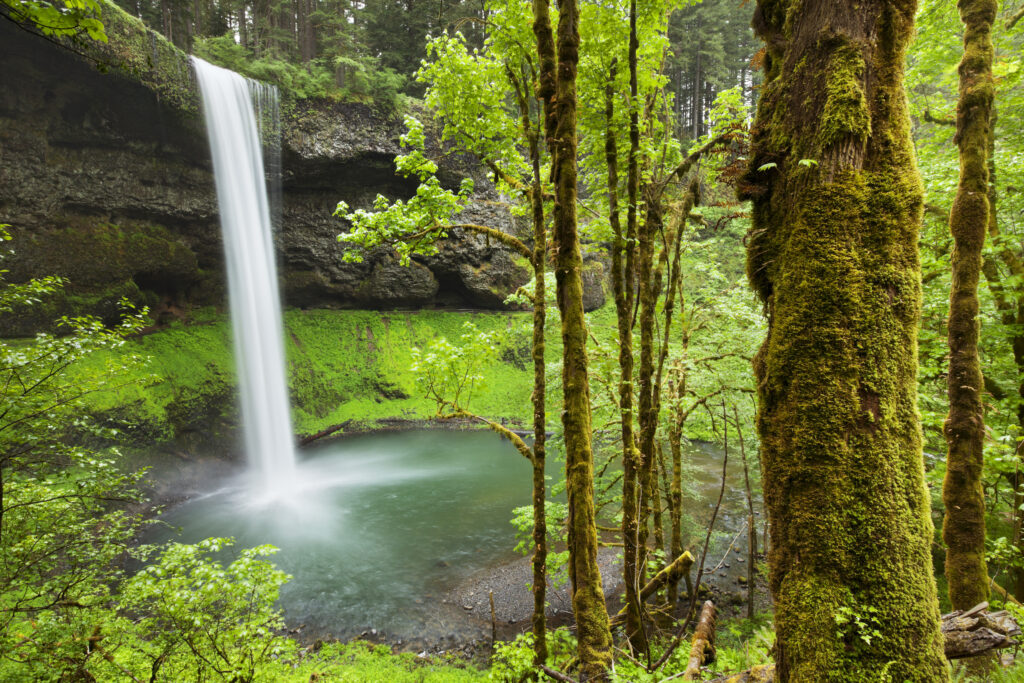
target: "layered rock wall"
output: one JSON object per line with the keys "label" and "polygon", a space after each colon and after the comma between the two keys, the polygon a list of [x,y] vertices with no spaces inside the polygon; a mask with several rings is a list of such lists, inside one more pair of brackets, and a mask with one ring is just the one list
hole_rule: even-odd
{"label": "layered rock wall", "polygon": [[[12,225],[14,255],[3,260],[13,282],[51,273],[67,278],[66,295],[33,315],[8,316],[0,325],[0,334],[30,334],[60,314],[90,312],[112,317],[122,296],[150,305],[159,316],[179,315],[190,307],[224,303],[223,256],[206,138],[184,56],[129,16],[104,14],[112,40],[102,56],[116,65],[103,73],[84,59],[4,22],[0,26],[0,221]],[[331,215],[338,200],[367,208],[378,193],[393,198],[410,197],[416,185],[392,172],[403,122],[381,116],[365,105],[310,101],[288,104],[282,117],[283,221],[276,241],[284,295],[289,306],[337,308],[502,307],[504,298],[529,278],[529,270],[506,249],[477,236],[453,235],[435,256],[415,261],[410,268],[401,267],[386,249],[373,254],[361,264],[343,263],[336,236],[345,226]],[[464,219],[516,233],[517,227],[484,175],[467,160],[445,156],[440,177],[454,187],[465,175],[473,176],[479,193]],[[590,305],[602,301],[599,278]],[[127,72],[115,66],[121,62],[131,65]]]}

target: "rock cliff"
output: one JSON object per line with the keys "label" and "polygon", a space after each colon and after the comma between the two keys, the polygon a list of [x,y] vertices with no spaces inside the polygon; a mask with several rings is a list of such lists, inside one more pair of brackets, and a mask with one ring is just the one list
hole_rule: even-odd
{"label": "rock cliff", "polygon": [[[178,315],[195,305],[221,305],[224,300],[223,258],[207,143],[186,58],[130,16],[104,14],[112,43],[102,48],[102,59],[128,67],[99,70],[91,62],[3,22],[0,30],[0,223],[12,224],[14,254],[3,261],[12,281],[53,273],[67,279],[65,296],[33,316],[9,316],[0,323],[0,335],[27,334],[44,327],[55,315],[84,312],[113,316],[121,296],[150,305],[158,316]],[[343,264],[336,236],[345,226],[330,214],[340,199],[355,207],[368,207],[378,192],[391,198],[410,197],[416,184],[393,173],[402,120],[382,117],[366,105],[308,101],[289,104],[282,117],[283,222],[276,237],[285,304],[311,308],[403,308],[436,307],[501,308],[505,296],[529,279],[529,271],[506,249],[476,236],[453,235],[434,257],[420,259],[405,269],[384,249],[359,264]],[[444,157],[441,180],[454,186],[466,175],[473,176],[479,192],[465,219],[516,233],[517,228],[481,171],[464,159]],[[601,304],[600,277],[591,273],[590,307]]]}

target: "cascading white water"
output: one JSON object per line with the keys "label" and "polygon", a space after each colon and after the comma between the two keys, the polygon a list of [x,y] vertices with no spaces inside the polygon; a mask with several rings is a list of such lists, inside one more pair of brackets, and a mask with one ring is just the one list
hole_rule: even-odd
{"label": "cascading white water", "polygon": [[227,266],[230,308],[239,379],[244,438],[249,461],[266,495],[276,499],[293,489],[295,477],[295,455],[286,381],[282,322],[261,141],[253,100],[259,101],[261,117],[277,113],[277,89],[246,79],[234,72],[191,57],[199,85],[212,157]]}

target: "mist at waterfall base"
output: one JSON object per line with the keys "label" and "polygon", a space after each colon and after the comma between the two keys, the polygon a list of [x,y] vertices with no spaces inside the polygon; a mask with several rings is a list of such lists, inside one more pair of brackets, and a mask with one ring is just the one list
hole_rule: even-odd
{"label": "mist at waterfall base", "polygon": [[[461,603],[442,604],[445,594],[471,574],[515,558],[512,508],[530,503],[531,465],[506,441],[488,431],[420,430],[352,436],[303,453],[297,464],[297,480],[307,484],[298,498],[269,502],[251,497],[244,473],[219,488],[169,511],[161,519],[181,533],[165,528],[146,541],[174,540],[189,543],[213,536],[235,536],[237,548],[269,543],[281,549],[271,560],[294,577],[283,587],[280,604],[291,627],[305,624],[303,636],[348,638],[376,628],[391,638],[437,643],[467,627]],[[486,620],[489,634],[489,615],[474,616]]]}

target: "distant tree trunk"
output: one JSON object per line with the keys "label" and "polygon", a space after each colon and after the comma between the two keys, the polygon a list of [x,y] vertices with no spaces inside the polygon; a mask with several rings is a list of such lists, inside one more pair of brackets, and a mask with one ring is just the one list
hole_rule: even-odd
{"label": "distant tree trunk", "polygon": [[303,62],[309,62],[316,58],[316,29],[313,20],[313,15],[316,11],[316,0],[299,0],[299,4],[303,5],[301,29],[301,57]]}
{"label": "distant tree trunk", "polygon": [[693,89],[691,95],[692,100],[691,112],[692,138],[697,139],[700,135],[700,127],[702,92],[701,59],[700,43],[699,32],[701,27],[699,17],[697,19],[696,32],[698,36],[694,43],[695,49],[695,67],[693,77]]}
{"label": "distant tree trunk", "polygon": [[173,20],[172,9],[168,0],[160,0],[161,15],[164,37],[169,41],[173,43]]}
{"label": "distant tree trunk", "polygon": [[247,21],[246,12],[246,6],[245,2],[240,2],[237,17],[238,23],[240,44],[244,47],[249,47],[249,42]]}
{"label": "distant tree trunk", "polygon": [[612,658],[612,642],[597,557],[596,516],[593,495],[593,457],[586,346],[587,333],[582,300],[582,258],[577,228],[576,205],[577,192],[576,83],[579,43],[579,10],[576,0],[561,0],[556,43],[552,43],[548,0],[534,0],[534,32],[537,38],[541,74],[538,92],[542,101],[552,101],[546,94],[553,93],[553,107],[548,108],[545,127],[552,154],[551,170],[555,193],[553,214],[557,303],[560,312],[563,347],[563,407],[562,416],[566,457],[566,485],[569,513],[568,526],[569,574],[577,632],[580,681],[606,681]]}
{"label": "distant tree trunk", "polygon": [[747,67],[744,63],[744,65],[741,69],[740,76],[740,86],[741,102],[745,105],[747,102],[747,90],[746,86],[747,80]]}
{"label": "distant tree trunk", "polygon": [[191,35],[202,35],[203,31],[201,5],[200,0],[193,0],[193,11],[191,31]]}
{"label": "distant tree trunk", "polygon": [[964,55],[960,64],[960,84],[956,141],[960,154],[960,181],[950,216],[950,228],[954,241],[948,332],[950,353],[948,388],[950,407],[944,430],[948,446],[947,469],[943,487],[944,518],[943,538],[947,546],[945,572],[949,585],[949,596],[954,609],[966,610],[988,599],[988,576],[985,563],[985,507],[982,480],[984,432],[983,380],[978,349],[979,331],[978,285],[982,261],[982,250],[988,225],[988,172],[987,157],[994,86],[991,72],[994,48],[991,39],[991,29],[997,13],[997,0],[961,0],[958,4],[965,27]]}
{"label": "distant tree trunk", "polygon": [[[764,83],[753,128],[751,157],[740,195],[753,201],[753,224],[748,239],[748,275],[767,311],[770,332],[754,360],[760,402],[758,418],[765,497],[772,531],[769,567],[777,636],[774,653],[780,682],[877,680],[883,670],[891,680],[935,683],[948,680],[930,552],[933,530],[924,478],[916,384],[920,278],[917,245],[923,195],[914,159],[903,81],[905,48],[913,31],[915,0],[863,0],[858,3],[804,3],[797,0],[758,0],[753,25],[766,44]],[[835,617],[843,608],[865,619],[877,633],[867,648],[858,642],[858,627],[837,625]]]}

